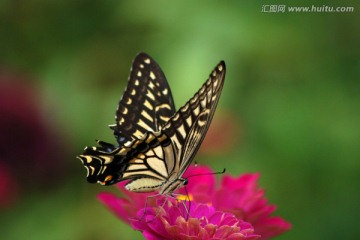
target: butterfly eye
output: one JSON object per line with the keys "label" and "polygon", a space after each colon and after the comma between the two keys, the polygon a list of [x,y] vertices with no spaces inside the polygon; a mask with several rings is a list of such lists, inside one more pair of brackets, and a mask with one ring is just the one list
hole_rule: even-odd
{"label": "butterfly eye", "polygon": [[183,184],[183,185],[187,185],[188,183],[188,179],[184,179]]}

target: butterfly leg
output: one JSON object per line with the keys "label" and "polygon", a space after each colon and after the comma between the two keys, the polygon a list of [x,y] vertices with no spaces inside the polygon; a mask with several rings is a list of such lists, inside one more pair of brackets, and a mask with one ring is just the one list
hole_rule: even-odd
{"label": "butterfly leg", "polygon": [[[143,208],[143,212],[142,216],[138,219],[136,220],[142,221],[147,214],[147,210],[149,206],[150,199],[154,199],[155,202],[152,202],[150,207],[152,207],[156,209],[156,213],[153,219],[145,222],[151,222],[156,218],[157,218],[164,207],[167,201],[168,201],[168,197],[166,194],[165,196],[162,194],[154,194],[156,195],[147,196],[146,198],[145,207]],[[158,206],[158,203],[159,199],[155,199],[159,196],[163,196],[165,199],[161,206]]]}
{"label": "butterfly leg", "polygon": [[186,195],[182,194],[175,193],[171,193],[169,196],[177,201],[178,205],[179,208],[180,203],[183,207],[185,211],[186,217],[185,215],[185,219],[189,219],[187,218],[192,216],[190,216],[191,203],[191,200],[187,192],[186,190]]}

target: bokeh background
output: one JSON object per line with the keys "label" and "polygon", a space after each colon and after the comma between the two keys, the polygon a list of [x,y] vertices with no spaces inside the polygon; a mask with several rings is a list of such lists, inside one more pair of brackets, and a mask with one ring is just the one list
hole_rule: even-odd
{"label": "bokeh background", "polygon": [[278,205],[276,213],[292,223],[293,229],[276,239],[357,239],[360,213],[360,119],[359,2],[341,2],[281,1],[285,6],[354,6],[354,13],[261,13],[263,4],[280,4],[275,1],[99,1],[49,1],[43,0],[25,1],[2,0],[0,6],[0,239],[65,239],[86,240],[109,239],[142,239],[142,235],[119,221],[96,200],[96,193],[115,189],[88,184],[85,179],[85,170],[75,156],[81,153],[85,145],[95,145],[95,139],[116,143],[107,125],[113,123],[115,110],[125,87],[132,59],[139,51],[147,52],[161,65],[169,81],[177,108],[186,102],[198,89],[215,65],[222,59],[227,62],[227,77],[219,105],[208,136],[196,158],[197,163],[212,166],[216,171],[225,168],[233,175],[249,172],[261,172],[260,186],[265,188],[269,202]]}

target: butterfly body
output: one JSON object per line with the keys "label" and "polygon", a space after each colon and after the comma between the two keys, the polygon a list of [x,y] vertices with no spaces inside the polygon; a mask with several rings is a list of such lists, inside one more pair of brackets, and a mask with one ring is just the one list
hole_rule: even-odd
{"label": "butterfly body", "polygon": [[88,172],[87,177],[88,181],[92,183],[98,182],[103,185],[110,185],[120,181],[130,180],[125,186],[129,191],[140,192],[150,192],[157,191],[161,194],[169,194],[188,182],[182,176],[190,164],[206,133],[214,113],[222,88],[225,76],[225,65],[222,61],[213,71],[208,79],[194,96],[182,107],[176,113],[170,89],[165,77],[157,63],[148,55],[141,53],[134,60],[127,88],[119,104],[116,115],[116,124],[111,126],[119,145],[118,147],[98,140],[99,147],[86,147],[84,153],[78,157],[82,161]]}

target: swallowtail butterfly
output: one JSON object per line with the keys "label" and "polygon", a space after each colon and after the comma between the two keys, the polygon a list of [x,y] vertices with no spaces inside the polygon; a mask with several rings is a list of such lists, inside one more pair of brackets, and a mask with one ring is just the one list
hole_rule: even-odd
{"label": "swallowtail butterfly", "polygon": [[158,64],[149,56],[143,52],[134,57],[127,87],[119,103],[116,113],[116,123],[110,126],[117,140],[117,146],[97,140],[99,147],[86,147],[83,154],[78,157],[82,162],[87,170],[87,180],[91,183],[99,183],[103,185],[110,185],[125,180],[130,180],[125,186],[127,190],[137,192],[148,192],[157,191],[161,194],[170,194],[188,181],[181,177],[190,164],[201,144],[208,129],[213,116],[223,87],[225,76],[225,64],[222,60],[215,68],[200,89],[186,104],[176,111],[170,88],[164,75]]}

